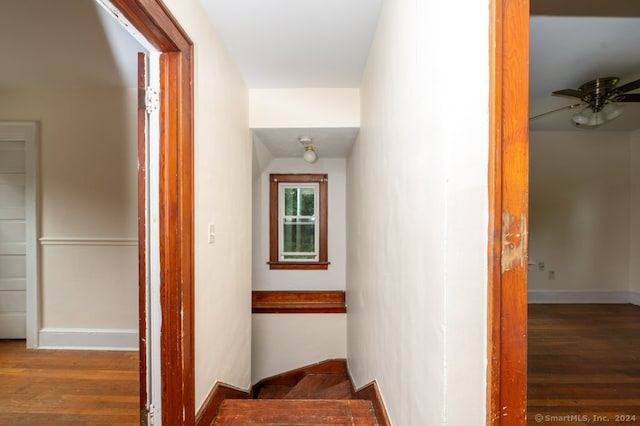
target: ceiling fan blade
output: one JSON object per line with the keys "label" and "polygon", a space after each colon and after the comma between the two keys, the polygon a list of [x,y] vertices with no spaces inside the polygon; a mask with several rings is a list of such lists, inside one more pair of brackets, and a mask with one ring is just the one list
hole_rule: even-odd
{"label": "ceiling fan blade", "polygon": [[560,96],[564,96],[575,97],[581,99],[586,95],[582,91],[571,89],[562,89],[564,90],[560,90],[552,92],[552,95]]}
{"label": "ceiling fan blade", "polygon": [[633,81],[625,84],[616,88],[615,90],[617,91],[624,92],[622,93],[627,92],[640,88],[640,79]]}
{"label": "ceiling fan blade", "polygon": [[582,101],[579,103],[573,104],[558,108],[538,114],[529,118],[529,120],[532,120],[548,115],[559,111],[573,109],[579,106],[583,105]]}
{"label": "ceiling fan blade", "polygon": [[640,94],[623,94],[619,95],[614,98],[614,102],[640,102]]}

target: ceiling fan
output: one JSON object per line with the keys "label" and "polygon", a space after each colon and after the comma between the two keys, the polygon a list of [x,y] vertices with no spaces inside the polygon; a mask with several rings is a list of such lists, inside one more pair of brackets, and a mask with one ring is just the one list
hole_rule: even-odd
{"label": "ceiling fan", "polygon": [[625,84],[618,87],[619,77],[605,77],[593,80],[583,84],[577,89],[564,89],[552,92],[553,96],[563,96],[576,98],[580,99],[580,102],[540,114],[529,119],[534,119],[560,110],[571,109],[586,105],[586,107],[572,117],[571,121],[575,126],[583,128],[595,128],[618,117],[624,112],[624,108],[618,103],[633,102],[640,102],[640,93],[631,94],[627,92],[640,88],[640,79]]}

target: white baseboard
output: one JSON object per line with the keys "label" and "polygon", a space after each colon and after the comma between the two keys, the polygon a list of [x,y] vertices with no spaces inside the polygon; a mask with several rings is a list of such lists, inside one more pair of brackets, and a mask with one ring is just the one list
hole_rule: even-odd
{"label": "white baseboard", "polygon": [[547,290],[538,291],[534,290],[528,292],[528,302],[532,304],[539,303],[631,303],[640,306],[640,293],[636,292],[620,290],[616,291],[585,290],[583,291],[557,291]]}
{"label": "white baseboard", "polygon": [[135,351],[139,349],[138,330],[134,329],[89,329],[51,328],[42,328],[39,333],[39,343],[38,348],[43,349],[71,349],[94,350],[118,350]]}

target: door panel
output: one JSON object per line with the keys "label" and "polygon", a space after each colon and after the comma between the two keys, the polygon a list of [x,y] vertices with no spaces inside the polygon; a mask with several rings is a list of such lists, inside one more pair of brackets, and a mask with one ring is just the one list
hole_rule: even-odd
{"label": "door panel", "polygon": [[26,189],[25,144],[21,141],[0,141],[0,338],[7,339],[26,338]]}

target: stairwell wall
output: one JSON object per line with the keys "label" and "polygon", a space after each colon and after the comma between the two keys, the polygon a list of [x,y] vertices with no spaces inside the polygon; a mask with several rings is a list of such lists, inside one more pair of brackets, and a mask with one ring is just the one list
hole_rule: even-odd
{"label": "stairwell wall", "polygon": [[[196,412],[202,404],[209,392],[218,381],[245,389],[250,387],[251,353],[251,196],[252,150],[248,114],[248,90],[240,74],[198,0],[164,0],[167,6],[194,43],[195,67],[194,73],[195,135],[195,358]],[[215,243],[207,244],[208,223],[215,224]]]}
{"label": "stairwell wall", "polygon": [[[376,379],[392,422],[399,425],[457,425],[484,424],[486,399],[486,341],[488,192],[487,187],[488,119],[488,26],[489,20],[487,3],[473,1],[432,3],[419,0],[385,1],[366,67],[361,88],[361,130],[347,164],[347,245],[348,363],[357,387]],[[455,92],[456,82],[464,82],[464,106]]]}

